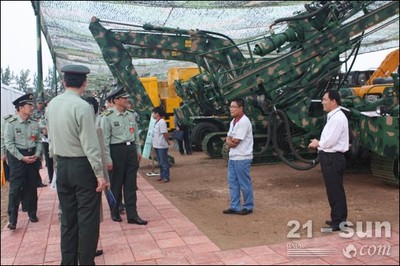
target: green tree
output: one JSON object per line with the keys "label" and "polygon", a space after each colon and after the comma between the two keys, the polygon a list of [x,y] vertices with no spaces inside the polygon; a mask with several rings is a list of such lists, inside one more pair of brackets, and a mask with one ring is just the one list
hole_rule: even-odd
{"label": "green tree", "polygon": [[8,65],[4,71],[3,72],[3,68],[1,68],[1,81],[3,84],[10,85],[12,80],[16,79],[15,78],[14,74],[11,70],[10,72],[10,69]]}
{"label": "green tree", "polygon": [[30,70],[28,69],[26,70],[22,70],[21,69],[19,77],[18,74],[15,79],[17,84],[17,89],[18,89],[26,93],[30,93],[33,92],[33,87],[29,84],[31,80],[29,77],[30,73]]}
{"label": "green tree", "polygon": [[44,88],[45,96],[45,100],[49,100],[56,96],[56,94],[57,94],[62,90],[61,79],[60,75],[56,72],[56,78],[57,84],[55,84],[54,79],[54,68],[49,67],[47,75],[44,81]]}

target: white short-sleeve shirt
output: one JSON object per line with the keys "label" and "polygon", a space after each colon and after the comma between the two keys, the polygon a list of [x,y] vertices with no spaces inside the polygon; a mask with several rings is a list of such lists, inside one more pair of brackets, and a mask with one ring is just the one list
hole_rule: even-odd
{"label": "white short-sleeve shirt", "polygon": [[250,121],[246,115],[243,115],[234,126],[234,119],[231,121],[229,130],[227,135],[240,140],[239,145],[233,148],[230,148],[229,153],[229,160],[242,160],[253,159],[253,138],[252,125]]}
{"label": "white short-sleeve shirt", "polygon": [[164,119],[160,119],[155,125],[154,127],[153,136],[153,147],[156,148],[160,149],[165,148],[169,148],[169,146],[163,134],[166,133],[168,133],[167,125]]}

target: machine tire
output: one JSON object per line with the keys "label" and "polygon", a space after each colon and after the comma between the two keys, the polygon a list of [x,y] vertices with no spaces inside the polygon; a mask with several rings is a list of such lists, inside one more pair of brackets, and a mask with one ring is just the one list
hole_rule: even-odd
{"label": "machine tire", "polygon": [[200,122],[193,128],[191,138],[192,136],[192,141],[196,148],[197,149],[201,151],[202,149],[202,142],[204,138],[208,133],[212,133],[220,131],[218,127],[214,124],[209,122]]}

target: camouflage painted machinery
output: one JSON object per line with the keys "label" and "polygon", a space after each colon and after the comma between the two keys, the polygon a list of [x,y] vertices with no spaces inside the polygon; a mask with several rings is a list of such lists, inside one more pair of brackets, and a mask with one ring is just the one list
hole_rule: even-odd
{"label": "camouflage painted machinery", "polygon": [[[208,68],[209,79],[214,90],[223,91],[223,97],[228,101],[236,97],[253,97],[247,102],[253,104],[248,111],[255,122],[255,132],[267,135],[266,145],[259,147],[262,152],[272,143],[274,151],[284,162],[298,170],[309,169],[316,162],[300,155],[300,151],[305,149],[310,139],[319,136],[324,116],[319,100],[326,89],[334,87],[334,79],[341,66],[340,55],[349,50],[356,53],[361,42],[366,36],[364,31],[393,17],[398,17],[386,23],[398,22],[399,6],[397,2],[386,2],[378,4],[366,1],[326,1],[305,6],[307,10],[293,17],[278,20],[270,27],[271,35],[255,42],[253,55],[264,56],[276,50],[282,55],[266,62],[249,62],[238,68],[228,69],[224,72],[214,73]],[[387,172],[391,174],[391,181],[398,184],[398,156],[399,152],[398,135],[398,84],[385,89],[384,97],[372,105],[361,107],[356,98],[348,107],[348,112],[353,140],[360,135],[360,141],[369,152],[383,156],[390,161]],[[361,111],[368,111],[375,106],[386,106],[386,116],[373,118],[362,115]],[[285,31],[275,34],[272,27],[285,21],[287,26]],[[303,165],[291,162],[284,157],[286,151],[291,152],[298,161],[304,163]],[[256,135],[255,148],[257,154],[257,144],[261,144]],[[250,48],[254,41],[243,44]],[[227,79],[221,82],[221,75],[225,74]],[[268,117],[268,120],[256,120],[260,117]],[[266,122],[263,129],[260,123]],[[219,53],[225,52],[220,48]]]}
{"label": "camouflage painted machinery", "polygon": [[[93,33],[110,68],[122,61],[126,61],[127,71],[119,70],[130,75],[133,68],[130,61],[112,53],[124,51],[126,58],[130,59],[130,55],[123,49],[122,42],[138,45],[129,52],[139,57],[171,59],[185,60],[197,63],[202,73],[186,83],[176,82],[177,93],[183,98],[185,103],[179,110],[178,114],[189,123],[193,123],[198,115],[204,113],[215,131],[227,128],[220,125],[220,118],[229,114],[227,107],[229,101],[236,97],[245,97],[247,102],[247,113],[253,121],[255,136],[255,162],[261,162],[272,155],[277,156],[292,167],[301,170],[310,169],[316,165],[317,159],[302,158],[308,154],[306,150],[309,140],[319,136],[324,117],[320,100],[324,91],[334,86],[334,78],[338,73],[341,66],[340,55],[349,50],[354,53],[365,36],[364,31],[392,17],[398,16],[399,8],[397,2],[385,2],[379,6],[372,1],[323,1],[305,5],[306,10],[292,17],[279,19],[270,28],[270,35],[241,44],[236,45],[226,37],[218,43],[207,31],[190,31],[149,26],[143,28],[148,31],[141,38],[142,42],[132,41],[137,36],[136,32],[109,31]],[[220,155],[223,145],[223,137],[227,132],[217,132],[206,135],[203,142],[203,148],[210,155]],[[355,136],[360,129],[360,111],[353,105],[349,110],[348,115],[353,127],[352,131]],[[273,27],[282,23],[287,23],[286,30],[279,33],[273,32]],[[240,50],[240,46],[248,50],[249,58],[244,58]],[[168,40],[174,37],[176,42],[161,42],[164,35]],[[394,128],[398,127],[398,117],[394,116]],[[279,55],[273,58],[266,57],[276,51]],[[381,134],[383,139],[388,137],[392,139],[397,136]],[[387,96],[392,99],[399,97],[394,93]],[[119,49],[107,49],[116,45]],[[154,43],[153,36],[160,38]],[[395,156],[398,157],[398,142]],[[297,163],[291,162],[293,158],[297,159]],[[119,59],[108,60],[114,56]],[[201,105],[203,109],[195,109]],[[145,52],[153,50],[152,54]]]}
{"label": "camouflage painted machinery", "polygon": [[[93,17],[89,27],[103,54],[105,60],[114,76],[121,82],[129,87],[136,101],[135,106],[143,105],[135,110],[142,116],[142,121],[149,120],[149,111],[153,106],[147,100],[147,94],[139,79],[136,71],[132,63],[132,58],[153,58],[198,63],[200,68],[210,68],[217,72],[224,68],[237,67],[243,64],[246,60],[230,38],[221,34],[207,31],[174,29],[154,26],[149,24],[138,26],[120,23],[126,26],[131,26],[131,29],[107,29],[100,23],[115,24],[115,22],[110,22]],[[211,132],[227,130],[228,118],[224,104],[220,105],[216,103],[225,103],[219,99],[213,101],[212,95],[204,85],[203,81],[193,78],[182,87],[179,82],[175,84],[177,95],[184,100],[183,113],[179,112],[181,120],[194,127],[192,137],[194,143],[200,148],[205,135]],[[197,56],[202,53],[211,51],[221,47],[227,47],[228,54],[221,55],[217,53],[207,56],[200,63]]]}

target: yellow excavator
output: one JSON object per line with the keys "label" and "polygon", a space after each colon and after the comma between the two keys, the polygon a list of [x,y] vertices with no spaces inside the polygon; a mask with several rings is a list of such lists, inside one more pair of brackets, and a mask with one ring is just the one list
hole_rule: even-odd
{"label": "yellow excavator", "polygon": [[370,102],[378,99],[382,97],[382,93],[389,83],[393,83],[393,79],[392,79],[391,75],[399,66],[399,49],[396,49],[388,54],[377,69],[376,69],[365,83],[365,85],[358,87],[353,87],[352,90],[354,96],[358,96],[363,99]]}

